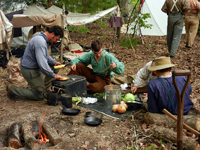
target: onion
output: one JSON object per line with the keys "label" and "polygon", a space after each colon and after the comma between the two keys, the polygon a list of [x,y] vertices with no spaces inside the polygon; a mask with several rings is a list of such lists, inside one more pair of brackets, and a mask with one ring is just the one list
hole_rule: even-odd
{"label": "onion", "polygon": [[126,112],[126,110],[125,106],[124,106],[120,104],[118,107],[117,111],[119,112],[117,113],[121,113],[121,114]]}
{"label": "onion", "polygon": [[128,105],[127,104],[123,102],[124,103],[119,104],[125,107],[126,110],[128,107]]}
{"label": "onion", "polygon": [[115,112],[118,110],[118,106],[120,105],[116,104],[112,106],[112,111]]}

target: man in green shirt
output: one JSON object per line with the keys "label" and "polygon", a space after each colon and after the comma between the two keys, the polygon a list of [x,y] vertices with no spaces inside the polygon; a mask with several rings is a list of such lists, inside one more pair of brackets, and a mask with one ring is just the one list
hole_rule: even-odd
{"label": "man in green shirt", "polygon": [[[104,90],[104,86],[109,84],[111,83],[111,79],[113,76],[113,72],[120,75],[124,73],[124,64],[121,62],[111,54],[106,51],[107,50],[102,49],[102,44],[97,40],[96,40],[92,42],[91,47],[92,51],[89,52],[82,56],[71,61],[72,67],[71,65],[71,70],[68,75],[76,75],[85,76],[87,80],[87,90],[91,91],[92,92],[100,92]],[[90,63],[93,69],[91,69],[87,67]]]}

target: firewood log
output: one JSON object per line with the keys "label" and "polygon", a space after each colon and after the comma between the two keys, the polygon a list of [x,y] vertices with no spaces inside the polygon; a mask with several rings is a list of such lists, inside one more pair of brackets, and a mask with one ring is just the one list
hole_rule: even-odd
{"label": "firewood log", "polygon": [[62,139],[58,134],[49,124],[49,123],[41,118],[38,117],[37,119],[39,124],[42,124],[43,130],[44,128],[45,133],[50,141],[51,143],[52,141],[53,145],[57,145],[58,143],[62,142]]}
{"label": "firewood log", "polygon": [[10,127],[8,133],[8,147],[13,147],[11,148],[19,149],[21,145],[20,138],[20,132],[19,134],[20,130],[20,127],[18,123],[13,123]]}
{"label": "firewood log", "polygon": [[[152,129],[148,131],[151,132],[148,134],[152,134],[154,136],[159,137],[165,140],[171,141],[173,143],[177,143],[177,132],[176,132],[171,129],[159,126],[156,126],[155,124],[155,126],[151,128]],[[195,141],[196,140],[187,136],[183,135],[183,148],[186,150],[195,150],[197,145],[197,142]]]}
{"label": "firewood log", "polygon": [[[146,114],[145,112],[144,119],[145,123],[150,124],[162,125],[166,125],[170,127],[175,128],[177,127],[177,122],[168,116],[164,114],[153,113],[147,112]],[[199,130],[200,128],[200,119],[198,119],[198,117],[194,115],[186,115],[184,116],[183,117],[183,122],[192,128],[196,130]],[[176,114],[175,117],[177,117]]]}
{"label": "firewood log", "polygon": [[38,141],[34,136],[32,132],[32,126],[29,124],[25,123],[23,124],[22,125],[22,129],[24,137],[24,140],[28,147],[32,150],[40,150],[41,146],[41,145]]}

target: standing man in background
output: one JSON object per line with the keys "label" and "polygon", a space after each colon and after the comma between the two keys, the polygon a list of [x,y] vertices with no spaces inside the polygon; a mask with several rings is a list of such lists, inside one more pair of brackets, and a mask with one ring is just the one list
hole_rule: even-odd
{"label": "standing man in background", "polygon": [[185,15],[185,22],[186,38],[186,48],[187,48],[191,49],[195,38],[196,36],[199,24],[199,19],[198,15],[200,11],[200,3],[196,0],[187,0],[190,7],[190,12]]}
{"label": "standing man in background", "polygon": [[167,44],[169,53],[171,58],[175,57],[175,55],[177,51],[180,41],[183,27],[183,18],[184,14],[188,13],[190,9],[189,5],[188,4],[187,0],[166,0],[161,10],[165,13],[167,13],[168,17],[167,35]]}

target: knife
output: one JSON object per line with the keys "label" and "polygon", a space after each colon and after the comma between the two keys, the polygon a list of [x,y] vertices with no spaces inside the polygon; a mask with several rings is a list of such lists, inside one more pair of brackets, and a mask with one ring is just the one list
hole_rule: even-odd
{"label": "knife", "polygon": [[101,70],[100,74],[108,70],[111,66],[106,67],[102,72]]}

